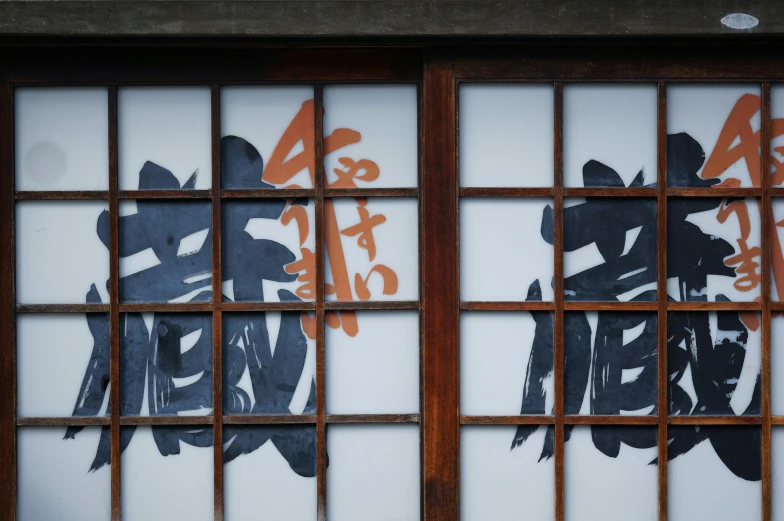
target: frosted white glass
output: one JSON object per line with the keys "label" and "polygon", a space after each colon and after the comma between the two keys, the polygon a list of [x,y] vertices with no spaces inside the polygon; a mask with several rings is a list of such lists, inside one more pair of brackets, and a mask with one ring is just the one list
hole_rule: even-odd
{"label": "frosted white glass", "polygon": [[[526,312],[462,312],[460,319],[460,385],[461,415],[520,415],[525,381],[536,325],[530,313]],[[538,414],[550,413],[553,401],[552,367],[543,384],[547,394],[545,409]]]}
{"label": "frosted white glass", "polygon": [[19,88],[14,91],[15,151],[16,189],[20,191],[33,190],[108,190],[108,94],[106,88],[59,88]]}
{"label": "frosted white glass", "polygon": [[416,311],[393,311],[387,312],[361,311],[356,313],[359,331],[355,337],[351,337],[342,329],[326,328],[326,405],[328,414],[396,414],[417,413],[419,409],[419,319]]}
{"label": "frosted white glass", "polygon": [[[257,149],[266,168],[273,151],[286,130],[302,108],[303,103],[313,100],[313,88],[309,86],[237,86],[221,88],[221,136],[236,136],[244,139]],[[305,188],[312,188],[311,172],[304,168],[285,183],[275,186],[280,188],[295,184]],[[298,143],[295,154],[304,150],[304,143]],[[223,188],[241,188],[227,185],[223,179]],[[312,150],[313,146],[309,143],[308,148]],[[271,184],[269,180],[264,181]]]}
{"label": "frosted white glass", "polygon": [[[224,514],[227,521],[256,521],[262,519],[281,521],[312,521],[316,519],[317,511],[317,477],[304,477],[295,473],[271,441],[268,441],[259,448],[248,454],[242,455],[224,465]],[[224,440],[228,445],[231,439]]]}
{"label": "frosted white glass", "polygon": [[[95,471],[89,471],[99,443],[101,427],[86,427],[73,439],[63,440],[66,427],[31,427],[17,429],[18,499],[17,521],[71,521],[77,519],[81,521],[108,521],[111,516],[111,498],[110,467],[106,465]],[[4,472],[11,472],[7,466]]]}
{"label": "frosted white glass", "polygon": [[668,462],[668,518],[672,521],[692,521],[698,519],[717,521],[735,521],[741,519],[745,521],[759,521],[762,517],[762,488],[761,481],[747,481],[733,474],[717,456],[711,443],[707,439],[684,454]]}
{"label": "frosted white glass", "polygon": [[69,202],[53,202],[33,201],[17,203],[16,208],[16,282],[17,302],[27,304],[50,303],[85,303],[86,296],[94,283],[102,301],[108,304],[109,299],[106,284],[109,277],[109,252],[99,238],[96,230],[100,214],[108,209],[108,203],[87,201]]}
{"label": "frosted white glass", "polygon": [[[720,207],[711,210],[690,214],[686,221],[697,225],[704,234],[722,239],[734,248],[734,253],[724,258],[724,264],[735,270],[735,276],[710,275],[707,279],[707,301],[716,301],[717,294],[722,294],[734,302],[742,302],[753,301],[761,296],[761,282],[757,282],[753,287],[745,282],[740,283],[747,289],[739,289],[735,285],[746,274],[739,274],[738,270],[742,265],[736,260],[730,265],[728,261],[742,252],[739,239],[743,238],[741,223],[736,212],[730,211],[724,223],[719,222]],[[761,228],[760,209],[755,198],[744,198],[743,202],[747,210],[749,229],[748,237],[744,238],[746,249],[760,248]],[[684,300],[680,290],[678,278],[671,276],[668,280],[668,295],[677,301]],[[679,243],[668,236],[668,256],[673,256],[693,245]],[[754,270],[758,277],[761,277],[761,249],[751,259],[755,263]],[[779,205],[779,213],[784,208]],[[774,216],[776,211],[776,205],[774,204]],[[692,297],[685,300],[694,300]],[[673,204],[672,199],[669,204]]]}
{"label": "frosted white glass", "polygon": [[[667,135],[685,132],[697,141],[704,151],[706,162],[710,158],[722,130],[738,100],[745,94],[760,96],[760,85],[744,85],[669,85],[667,91]],[[732,178],[739,179],[741,187],[753,187],[752,178],[759,178],[756,172],[750,173],[745,159],[741,158],[723,172],[718,178],[722,181]],[[758,110],[750,120],[752,130],[757,133],[760,128],[760,111]],[[703,168],[699,168],[698,175],[702,177]],[[673,186],[672,178],[668,185]],[[759,143],[759,135],[755,142]],[[735,140],[733,146],[740,141]]]}
{"label": "frosted white glass", "polygon": [[[336,280],[345,280],[351,285],[351,295],[344,285],[337,285],[337,294],[327,290],[326,300],[363,300],[357,290],[357,276],[366,279],[371,301],[388,300],[417,300],[419,290],[418,265],[419,224],[417,200],[407,198],[371,198],[362,206],[353,198],[339,198],[325,202],[325,230],[328,241],[332,242],[339,228],[342,251],[335,249],[331,252],[328,244],[325,279],[328,285],[334,285]],[[370,220],[381,214],[386,221],[373,227],[372,232],[376,248],[375,257],[371,260],[370,249],[362,248],[363,234],[348,236],[343,232],[361,223],[360,209],[366,209]],[[393,292],[392,277],[382,278],[381,273],[370,271],[380,265],[385,266],[395,272],[398,281],[397,290]],[[345,269],[340,271],[340,264],[333,259],[344,259]]]}
{"label": "frosted white glass", "polygon": [[346,172],[348,168],[340,162],[340,158],[349,158],[356,162],[364,159],[372,161],[378,166],[379,174],[377,179],[371,181],[356,180],[356,186],[362,188],[397,187],[416,187],[418,176],[418,132],[417,89],[415,85],[351,85],[347,86],[329,86],[324,88],[324,136],[327,141],[333,133],[344,132],[338,129],[349,129],[359,134],[351,141],[360,141],[333,151],[327,147],[328,141],[324,143],[326,181],[331,185],[339,179],[335,169]]}
{"label": "frosted white glass", "polygon": [[554,503],[555,477],[554,458],[539,460],[545,434],[546,426],[542,426],[519,448],[510,450],[517,426],[465,426],[461,428],[460,445],[460,469],[461,473],[460,494],[461,520],[466,521],[516,521],[522,518],[540,521],[551,521],[555,520]]}
{"label": "frosted white glass", "polygon": [[[649,463],[657,458],[657,447],[637,449],[622,443],[617,458],[609,457],[595,448],[592,439],[591,426],[575,426],[568,441],[565,445],[564,465],[565,521],[597,520],[606,521],[626,521],[632,519],[642,521],[654,521],[658,519],[658,467]],[[635,427],[651,431],[654,440],[656,427]]]}
{"label": "frosted white glass", "polygon": [[784,317],[780,316],[773,316],[771,320],[771,348],[770,352],[771,366],[771,410],[773,415],[784,415]]}
{"label": "frosted white glass", "polygon": [[198,170],[194,189],[209,189],[211,185],[211,100],[209,87],[127,87],[118,89],[118,123],[119,185],[122,190],[139,190],[139,174],[145,162],[149,161],[170,171],[182,185]]}
{"label": "frosted white glass", "polygon": [[618,85],[597,84],[593,85],[566,85],[563,92],[564,114],[564,184],[568,187],[584,187],[583,169],[586,163],[592,160],[597,161],[613,169],[622,179],[624,186],[629,186],[639,172],[643,171],[644,185],[655,184],[657,179],[657,85]]}
{"label": "frosted white glass", "polygon": [[478,84],[462,84],[459,90],[459,115],[460,185],[467,187],[552,187],[554,176],[553,131],[554,127],[554,98],[552,85]]}
{"label": "frosted white glass", "polygon": [[180,453],[164,457],[160,453],[154,441],[151,428],[147,426],[138,426],[133,434],[131,441],[121,457],[121,501],[122,517],[124,521],[164,521],[178,519],[193,521],[208,521],[213,519],[213,459],[214,453],[212,447],[197,448],[179,441]]}
{"label": "frosted white glass", "polygon": [[332,424],[327,428],[327,448],[329,456],[329,465],[327,469],[327,518],[334,521],[415,521],[420,519],[420,445],[418,425],[336,425]]}
{"label": "frosted white glass", "polygon": [[541,231],[543,210],[553,202],[547,199],[467,198],[460,202],[460,269],[461,299],[468,301],[522,301],[526,299],[531,283],[538,281],[544,300],[553,301],[552,279],[553,275],[553,247],[542,238]]}
{"label": "frosted white glass", "polygon": [[[18,314],[17,319],[17,416],[22,417],[63,417],[70,416],[79,400],[81,384],[91,360],[93,341],[85,314]],[[105,414],[109,395],[107,391],[104,398],[104,404],[99,415]],[[109,315],[100,315],[109,330]]]}

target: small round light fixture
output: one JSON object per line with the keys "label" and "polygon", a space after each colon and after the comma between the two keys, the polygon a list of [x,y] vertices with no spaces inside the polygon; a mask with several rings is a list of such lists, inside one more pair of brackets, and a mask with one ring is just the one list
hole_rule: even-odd
{"label": "small round light fixture", "polygon": [[750,29],[755,27],[759,24],[759,20],[754,16],[742,13],[732,13],[722,18],[720,23],[732,29],[741,30]]}

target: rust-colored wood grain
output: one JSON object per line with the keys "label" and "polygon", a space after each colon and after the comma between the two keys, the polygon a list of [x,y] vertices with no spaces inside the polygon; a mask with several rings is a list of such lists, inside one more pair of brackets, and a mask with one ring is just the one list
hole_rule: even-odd
{"label": "rust-colored wood grain", "polygon": [[761,148],[760,175],[762,192],[761,207],[761,240],[762,244],[761,263],[762,330],[761,349],[761,392],[762,396],[761,413],[763,418],[761,455],[762,459],[762,505],[763,521],[771,521],[772,517],[771,409],[771,254],[772,234],[778,233],[772,225],[773,220],[770,191],[771,191],[770,154],[772,129],[771,124],[771,83],[763,83],[761,90]]}
{"label": "rust-colored wood grain", "polygon": [[555,302],[554,321],[554,376],[555,398],[554,402],[555,430],[554,442],[555,452],[555,521],[564,521],[565,513],[564,484],[564,465],[565,431],[564,423],[565,409],[565,390],[564,364],[565,360],[564,337],[564,273],[563,254],[564,232],[564,217],[563,128],[563,83],[554,83],[554,90],[554,251],[554,296]]}
{"label": "rust-colored wood grain", "polygon": [[426,59],[423,86],[422,242],[425,246],[422,264],[423,290],[422,295],[423,315],[423,415],[421,424],[423,445],[423,477],[424,483],[422,505],[425,521],[453,521],[459,518],[460,507],[459,484],[459,307],[458,244],[458,183],[456,157],[456,90],[450,62],[435,54]]}

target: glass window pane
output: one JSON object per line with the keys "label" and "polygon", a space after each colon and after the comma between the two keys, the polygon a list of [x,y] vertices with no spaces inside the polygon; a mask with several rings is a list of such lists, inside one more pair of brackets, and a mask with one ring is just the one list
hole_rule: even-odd
{"label": "glass window pane", "polygon": [[314,302],[316,294],[315,279],[315,202],[311,199],[262,199],[245,201],[229,200],[222,204],[222,236],[221,240],[223,259],[222,271],[224,300],[237,302],[258,301],[272,302],[305,300]]}
{"label": "glass window pane", "polygon": [[655,415],[657,411],[657,318],[656,312],[567,312],[564,319],[565,375],[565,414],[626,415]]}
{"label": "glass window pane", "polygon": [[313,188],[313,168],[315,163],[313,90],[312,86],[254,86],[250,87],[225,87],[221,89],[221,184],[223,189],[249,189],[296,187]]}
{"label": "glass window pane", "polygon": [[760,521],[762,516],[761,455],[761,432],[759,427],[713,426],[670,426],[668,430],[669,445],[668,484],[668,518],[672,521],[691,521],[697,519],[707,519],[718,521],[733,521],[737,520]]}
{"label": "glass window pane", "polygon": [[549,311],[521,312],[480,312],[461,312],[460,325],[460,382],[461,415],[486,415],[551,414],[554,401],[553,386],[553,313]]}
{"label": "glass window pane", "polygon": [[657,204],[655,199],[615,198],[595,197],[586,199],[578,198],[566,200],[564,214],[564,285],[565,299],[575,301],[651,301],[656,299],[657,281],[656,231],[657,227]]}
{"label": "glass window pane", "polygon": [[[68,521],[76,519],[86,521],[108,521],[111,516],[111,487],[108,460],[97,465],[96,453],[102,428],[88,427],[75,434],[73,428],[55,427],[27,427],[18,429],[17,434],[18,495],[17,516],[18,521]],[[106,445],[108,453],[108,436]]]}
{"label": "glass window pane", "polygon": [[255,521],[262,519],[281,521],[312,521],[316,519],[317,509],[315,426],[225,426],[224,431],[224,515],[228,521]]}
{"label": "glass window pane", "polygon": [[[360,311],[355,313],[359,331],[353,338],[343,330],[326,327],[326,405],[328,414],[406,414],[419,412],[419,322],[417,311]],[[343,317],[350,312],[342,312]]]}
{"label": "glass window pane", "polygon": [[344,85],[324,87],[324,147],[326,180],[331,188],[351,188],[416,187],[419,169],[418,142],[417,89],[415,85]]}
{"label": "glass window pane", "polygon": [[18,203],[16,207],[16,288],[17,302],[23,304],[102,303],[109,304],[107,285],[109,277],[108,224],[108,203],[95,201],[31,201]]}
{"label": "glass window pane", "polygon": [[419,263],[418,242],[419,217],[416,199],[408,198],[340,198],[326,200],[324,205],[326,246],[326,271],[325,276],[327,300],[357,300],[361,301],[398,300],[417,300],[419,291],[418,267]]}
{"label": "glass window pane", "polygon": [[784,300],[784,198],[774,198],[771,199],[771,207],[773,214],[773,231],[771,245],[771,301],[780,301]]}
{"label": "glass window pane", "polygon": [[208,314],[140,313],[126,313],[121,316],[121,414],[133,416],[196,415],[208,415],[212,413],[212,318]]}
{"label": "glass window pane", "polygon": [[16,190],[27,190],[108,190],[108,94],[106,88],[19,88],[14,91],[15,150]]}
{"label": "glass window pane", "polygon": [[760,314],[753,312],[674,312],[668,314],[668,356],[667,361],[669,376],[670,415],[759,415],[761,411],[760,373],[761,363],[761,339]]}
{"label": "glass window pane", "polygon": [[604,521],[627,521],[632,519],[642,521],[656,521],[658,517],[658,469],[655,463],[658,454],[657,427],[603,426],[575,426],[565,447],[564,475],[565,521],[581,521],[587,519],[600,519]]}
{"label": "glass window pane", "polygon": [[760,123],[760,88],[758,84],[748,85],[669,85],[667,93],[667,122],[668,186],[673,187],[760,187],[759,167]]}
{"label": "glass window pane", "polygon": [[327,428],[327,445],[329,457],[329,465],[327,471],[327,519],[343,521],[381,521],[420,520],[420,439],[418,425],[337,425],[333,424]]}
{"label": "glass window pane", "polygon": [[187,202],[165,202],[149,200],[123,201],[119,206],[119,244],[120,298],[122,302],[170,302],[211,301],[211,291],[212,255],[211,205],[209,201]]}
{"label": "glass window pane", "polygon": [[121,435],[130,441],[122,454],[121,467],[121,508],[123,521],[141,521],[183,519],[191,521],[208,521],[213,519],[214,508],[213,499],[214,481],[213,474],[212,425],[206,426],[157,426],[121,427]]}
{"label": "glass window pane", "polygon": [[568,187],[632,187],[655,186],[657,181],[657,85],[596,84],[592,85],[566,85],[563,92],[564,114],[564,184]]}
{"label": "glass window pane", "polygon": [[780,84],[773,84],[771,90],[771,109],[772,129],[770,153],[769,160],[770,160],[771,186],[781,186],[784,182],[784,93],[784,85]]}
{"label": "glass window pane", "polygon": [[[541,454],[547,426],[522,425],[518,426],[465,426],[461,428],[460,443],[460,504],[462,521],[516,521],[522,518],[540,521],[553,521],[555,517],[554,505],[555,473],[553,453]],[[531,437],[520,447],[523,435]]]}
{"label": "glass window pane", "polygon": [[771,374],[770,384],[771,388],[771,410],[773,415],[784,415],[784,316],[778,315],[774,315],[771,319],[771,345],[770,352]]}
{"label": "glass window pane", "polygon": [[126,87],[118,89],[118,106],[119,184],[121,190],[154,189],[209,189],[211,185],[211,95],[209,87]]}
{"label": "glass window pane", "polygon": [[24,417],[100,416],[108,414],[109,382],[109,355],[110,349],[109,318],[107,314],[96,313],[92,314],[17,314],[17,416]]}
{"label": "glass window pane", "polygon": [[754,301],[761,296],[761,275],[759,271],[761,260],[761,227],[758,201],[753,198],[737,199],[705,198],[671,198],[668,202],[667,235],[667,256],[668,296],[678,301],[730,301],[737,302]]}
{"label": "glass window pane", "polygon": [[771,450],[772,466],[771,470],[772,476],[772,518],[777,521],[781,520],[784,513],[784,483],[784,428],[774,426],[771,431]]}
{"label": "glass window pane", "polygon": [[467,187],[552,187],[554,176],[554,94],[552,84],[533,85],[495,84],[462,84],[459,89],[460,185]]}
{"label": "glass window pane", "polygon": [[223,402],[225,414],[314,414],[316,406],[315,385],[315,319],[306,312],[259,312],[255,313],[227,313],[223,315]]}
{"label": "glass window pane", "polygon": [[540,300],[553,301],[552,281],[553,275],[553,238],[552,199],[526,198],[515,199],[507,198],[466,198],[460,202],[460,269],[461,299],[468,301],[509,301]]}

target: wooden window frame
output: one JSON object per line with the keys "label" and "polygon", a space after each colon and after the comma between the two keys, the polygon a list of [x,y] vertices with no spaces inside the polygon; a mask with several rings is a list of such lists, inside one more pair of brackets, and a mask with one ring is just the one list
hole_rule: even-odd
{"label": "wooden window frame", "polygon": [[[111,520],[120,520],[120,463],[119,429],[123,425],[213,424],[214,437],[214,518],[223,520],[222,424],[316,424],[318,520],[326,520],[326,425],[333,423],[414,423],[420,425],[421,489],[420,510],[424,521],[451,521],[460,518],[460,427],[473,424],[551,424],[555,426],[555,520],[564,520],[564,425],[657,425],[659,461],[666,461],[668,425],[756,425],[762,430],[762,521],[771,521],[771,425],[784,425],[784,416],[771,416],[770,398],[771,311],[784,311],[784,303],[772,302],[770,269],[771,197],[784,197],[784,188],[772,188],[766,171],[758,188],[718,189],[668,189],[666,181],[666,88],[673,83],[759,83],[762,97],[761,168],[767,169],[771,135],[770,84],[784,81],[777,44],[700,44],[686,50],[676,46],[606,44],[601,46],[559,45],[476,46],[413,44],[403,46],[325,47],[240,45],[229,42],[217,45],[179,44],[170,48],[131,44],[113,47],[24,47],[0,64],[0,254],[0,468],[0,518],[16,519],[16,428],[28,425],[109,425],[111,429]],[[404,302],[324,302],[323,240],[316,240],[318,296],[313,304],[243,303],[121,304],[118,289],[118,204],[123,198],[202,199],[212,203],[213,295],[220,295],[220,209],[223,199],[312,196],[316,204],[316,238],[323,239],[323,201],[338,196],[417,197],[419,206],[419,301]],[[666,349],[658,349],[658,416],[565,416],[563,395],[563,312],[571,310],[650,310],[658,313],[658,346],[666,346],[667,311],[757,310],[762,316],[762,414],[757,416],[668,416]],[[322,90],[326,83],[416,83],[419,94],[419,183],[417,189],[358,189],[347,191],[324,188]],[[420,415],[327,415],[324,398],[324,312],[331,309],[418,309],[420,322]],[[107,86],[109,90],[109,190],[101,192],[14,192],[13,89],[24,86],[78,86]],[[226,85],[299,84],[315,85],[316,187],[306,190],[237,191],[220,189],[220,87]],[[761,199],[762,205],[762,284],[762,302],[666,302],[666,204],[668,197],[707,197],[745,196]],[[459,188],[458,89],[462,82],[534,82],[554,85],[554,183],[552,188]],[[467,416],[459,414],[460,310],[535,310],[554,311],[555,408],[553,416]],[[31,312],[109,312],[111,328],[111,415],[107,418],[16,418],[16,314]],[[563,84],[584,82],[621,83],[635,82],[656,83],[658,92],[657,152],[659,157],[656,189],[567,188],[563,187]],[[203,191],[119,191],[117,153],[117,88],[130,85],[210,85],[212,96],[212,189]],[[282,310],[315,310],[317,317],[317,410],[314,416],[225,416],[222,412],[222,312]],[[554,302],[460,302],[459,203],[461,197],[553,197],[555,222]],[[563,199],[572,196],[648,197],[657,201],[657,251],[658,301],[648,303],[563,302]],[[15,201],[104,199],[110,204],[110,303],[98,305],[15,305]],[[119,413],[119,315],[124,311],[211,311],[213,318],[213,417],[121,417]],[[667,520],[667,464],[658,465],[659,521]]]}

